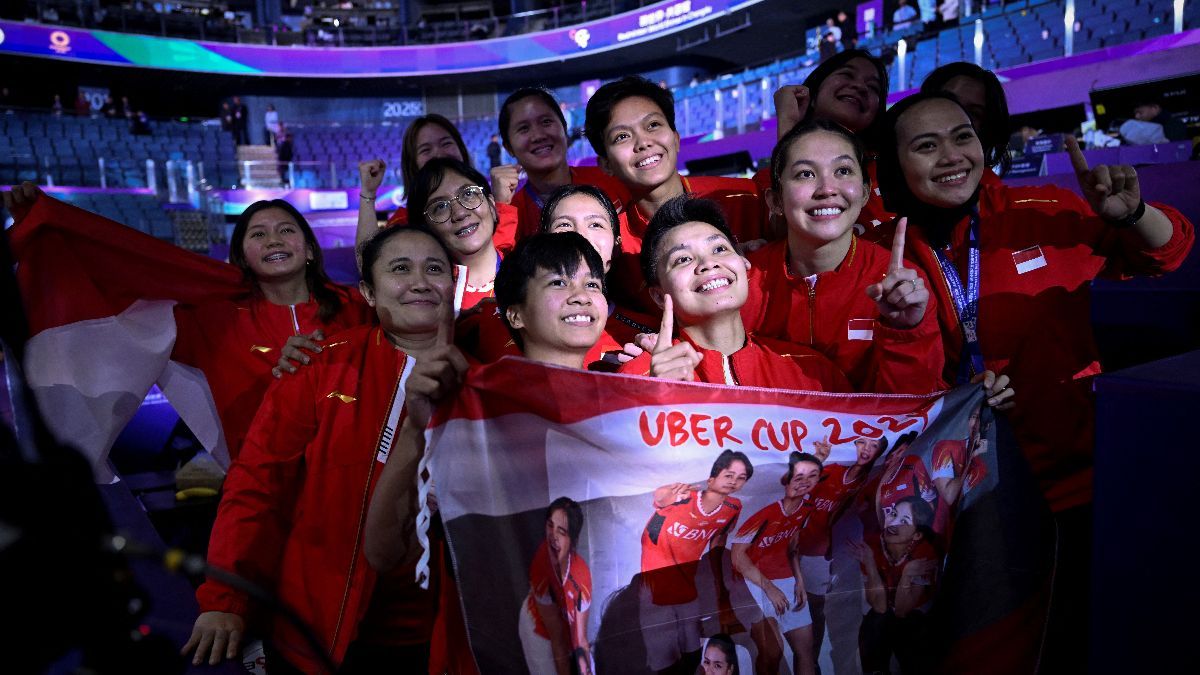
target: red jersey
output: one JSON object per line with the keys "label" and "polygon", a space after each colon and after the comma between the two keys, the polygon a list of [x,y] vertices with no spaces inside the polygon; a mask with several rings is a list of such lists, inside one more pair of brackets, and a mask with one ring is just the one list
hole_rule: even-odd
{"label": "red jersey", "polygon": [[656,507],[641,536],[641,569],[655,603],[661,605],[680,604],[696,598],[694,580],[696,566],[713,539],[724,535],[733,530],[740,514],[741,504],[737,498],[728,497],[710,514],[702,510],[702,491],[693,491],[682,500],[662,507]]}
{"label": "red jersey", "polygon": [[737,531],[731,543],[748,545],[747,556],[757,569],[769,579],[773,580],[793,577],[794,573],[790,565],[788,548],[793,537],[803,528],[807,527],[806,522],[812,512],[811,499],[806,495],[790,514],[785,512],[782,500],[774,502],[751,516]]}
{"label": "red jersey", "polygon": [[[518,223],[518,211],[513,205],[496,203],[497,219],[493,236],[493,245],[502,252],[507,252],[515,245]],[[407,208],[402,206],[397,208],[388,218],[386,226],[403,226],[409,224]]]}
{"label": "red jersey", "polygon": [[[334,663],[340,663],[370,607],[378,578],[365,559],[362,543],[367,507],[384,463],[376,456],[399,376],[409,357],[390,343],[378,327],[361,327],[332,337],[323,352],[297,374],[278,381],[270,388],[249,431],[242,454],[229,471],[208,551],[208,562],[274,591],[314,632]],[[416,586],[413,568],[390,574],[386,604],[392,611],[385,623],[396,643],[418,644],[430,640],[436,596]],[[201,611],[225,611],[247,616],[253,602],[241,591],[210,578],[196,591]],[[320,664],[309,652],[304,639],[289,622],[276,618],[269,633],[286,660],[307,672],[321,672]]]}
{"label": "red jersey", "polygon": [[987,466],[980,455],[971,459],[967,465],[966,474],[963,479],[962,490],[963,497],[983,481],[987,474]]}
{"label": "red jersey", "polygon": [[[880,537],[870,537],[867,541],[873,552],[876,565],[886,589],[888,609],[894,609],[896,592],[906,567],[910,564],[919,561],[938,561],[938,556],[935,547],[924,539],[918,540],[908,553],[895,560],[889,559],[882,541]],[[914,578],[912,583],[928,587],[925,593],[926,603],[932,599],[932,590],[936,583],[937,573],[934,571]]]}
{"label": "red jersey", "polygon": [[[590,571],[585,561],[575,551],[571,551],[562,578],[556,575],[548,546],[544,540],[536,552],[529,571],[530,591],[525,610],[533,617],[535,634],[547,639],[551,638],[536,605],[553,605],[565,614],[566,622],[571,628],[572,640],[576,633],[574,629],[580,619],[579,615],[590,608],[592,597],[592,584]],[[572,645],[577,648],[583,645]]]}
{"label": "red jersey", "polygon": [[875,504],[878,511],[883,512],[893,507],[902,499],[913,496],[932,501],[936,492],[931,479],[920,457],[913,455],[906,455],[893,473],[882,476],[876,495]]}
{"label": "red jersey", "polygon": [[967,442],[963,440],[945,439],[935,444],[932,450],[932,465],[933,469],[931,477],[935,479],[946,478],[954,478],[962,475],[967,456]]}
{"label": "red jersey", "polygon": [[[1178,268],[1194,243],[1193,226],[1182,214],[1167,205],[1153,204],[1170,219],[1174,231],[1167,244],[1148,250],[1133,230],[1114,227],[1092,214],[1076,194],[1056,186],[1010,187],[990,179],[982,181],[978,200],[980,269],[977,333],[986,368],[1009,376],[1022,400],[1009,414],[1018,440],[1053,509],[1059,510],[1090,501],[1093,445],[1092,378],[1101,371],[1091,326],[1090,282],[1098,276],[1113,278],[1159,274]],[[963,336],[945,276],[917,221],[909,224],[907,253],[924,269],[939,300],[939,316],[947,358],[946,376],[952,382],[962,354]],[[963,218],[951,231],[947,253],[965,287],[968,263],[970,218]],[[887,246],[894,228],[880,227],[878,232]]]}
{"label": "red jersey", "polygon": [[857,478],[851,478],[849,472],[851,465],[827,464],[823,467],[820,480],[810,495],[811,505],[811,514],[805,527],[799,534],[797,541],[797,552],[802,555],[815,556],[827,556],[830,550],[832,530],[834,523],[844,510],[849,502],[865,484],[866,472],[862,472]]}
{"label": "red jersey", "polygon": [[933,481],[963,477],[963,483],[960,487],[960,492],[955,503],[950,503],[939,494],[933,527],[936,533],[949,535],[953,509],[963,494],[962,490],[965,486],[964,472],[969,458],[967,441],[963,440],[946,439],[935,444],[932,450],[932,468],[931,477]]}
{"label": "red jersey", "polygon": [[[535,195],[528,183],[514,194],[511,203],[517,215],[517,225],[515,231],[515,239],[520,239],[539,232],[542,206],[547,195]],[[606,173],[597,166],[583,165],[570,167],[571,183],[591,185],[600,189],[608,196],[618,213],[628,201],[628,191],[619,180]]]}
{"label": "red jersey", "polygon": [[[754,181],[750,179],[705,176],[689,177],[680,176],[686,194],[715,201],[720,205],[730,229],[739,243],[761,238],[768,211]],[[623,305],[639,311],[655,314],[661,312],[648,295],[640,264],[642,240],[650,219],[631,203],[623,212],[621,252],[612,262],[613,294]]]}
{"label": "red jersey", "polygon": [[[893,329],[881,323],[877,304],[866,295],[866,287],[876,283],[886,274],[890,263],[890,251],[876,243],[855,236],[843,262],[836,269],[806,278],[792,275],[789,270],[787,240],[776,241],[750,254],[749,296],[741,311],[747,332],[808,346],[826,356],[844,373],[856,391],[923,394],[942,389],[943,349],[937,321],[937,300],[932,296],[921,324],[911,329]],[[928,280],[918,269],[918,273],[928,287]]]}
{"label": "red jersey", "polygon": [[[746,345],[729,357],[716,350],[703,349],[692,343],[702,360],[695,370],[696,380],[706,383],[808,391],[850,392],[851,388],[844,375],[824,356],[804,346],[789,344],[748,335]],[[619,367],[619,373],[649,376],[652,356],[648,351]]]}
{"label": "red jersey", "polygon": [[240,301],[223,301],[194,306],[177,305],[175,311],[178,332],[172,357],[176,360],[200,369],[204,372],[221,420],[231,460],[236,459],[259,404],[273,380],[271,370],[278,363],[280,350],[290,336],[311,333],[319,328],[328,336],[372,321],[373,313],[357,291],[339,285],[330,285],[343,303],[339,311],[329,322],[318,319],[318,305],[315,300],[296,305],[275,305],[261,297],[249,296]]}

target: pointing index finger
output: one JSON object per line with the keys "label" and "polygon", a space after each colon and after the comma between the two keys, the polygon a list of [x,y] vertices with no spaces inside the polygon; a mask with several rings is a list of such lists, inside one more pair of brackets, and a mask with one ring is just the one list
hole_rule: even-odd
{"label": "pointing index finger", "polygon": [[655,354],[661,353],[672,346],[673,324],[673,300],[669,294],[664,294],[663,307],[663,312],[657,341],[654,349],[652,353]]}
{"label": "pointing index finger", "polygon": [[907,217],[902,217],[898,222],[894,236],[891,251],[891,258],[889,268],[889,272],[904,268],[904,255],[906,239]]}
{"label": "pointing index finger", "polygon": [[1079,175],[1088,173],[1090,170],[1087,160],[1074,136],[1067,134],[1064,140],[1074,170]]}

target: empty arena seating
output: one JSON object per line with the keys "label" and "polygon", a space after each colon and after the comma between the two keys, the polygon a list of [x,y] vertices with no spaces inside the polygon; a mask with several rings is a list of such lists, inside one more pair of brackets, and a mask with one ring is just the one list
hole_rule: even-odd
{"label": "empty arena seating", "polygon": [[148,188],[147,160],[154,160],[157,183],[165,180],[165,165],[168,160],[190,160],[203,163],[206,177],[216,185],[233,185],[237,183],[234,148],[231,136],[212,126],[175,122],[154,123],[151,135],[141,136],[131,134],[127,120],[53,115],[35,112],[14,112],[0,116],[0,184],[12,184],[26,180],[45,182],[48,177],[56,185],[120,188]]}

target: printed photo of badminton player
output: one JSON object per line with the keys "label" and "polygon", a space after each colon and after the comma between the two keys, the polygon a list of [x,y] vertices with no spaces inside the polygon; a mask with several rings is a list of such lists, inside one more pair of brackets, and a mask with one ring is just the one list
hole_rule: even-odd
{"label": "printed photo of badminton player", "polygon": [[897,442],[897,447],[886,457],[877,487],[872,495],[868,495],[868,502],[874,501],[873,519],[864,519],[864,536],[868,538],[878,534],[885,524],[893,518],[896,505],[902,500],[909,497],[915,497],[924,500],[931,509],[935,511],[938,499],[937,491],[925,463],[918,454],[905,451],[911,442],[906,435]]}
{"label": "printed photo of badminton player", "polygon": [[865,541],[851,543],[852,548],[860,563],[863,576],[865,600],[869,608],[860,625],[859,648],[863,673],[889,673],[894,655],[903,673],[932,673],[935,665],[929,661],[933,649],[929,642],[931,634],[927,613],[933,601],[940,563],[932,529],[934,510],[922,497],[909,495],[902,498],[892,506],[878,536],[867,536]]}
{"label": "printed photo of badminton player", "polygon": [[737,531],[732,544],[733,567],[751,585],[750,590],[762,612],[761,618],[751,624],[751,636],[757,648],[756,673],[778,673],[784,654],[784,639],[793,653],[792,672],[798,675],[812,675],[815,671],[812,646],[813,641],[812,622],[798,557],[792,551],[794,539],[813,511],[811,495],[821,478],[822,462],[810,453],[791,452],[786,470],[779,480],[784,489],[782,498],[768,505],[749,517]]}
{"label": "printed photo of badminton player", "polygon": [[986,430],[981,430],[980,421],[982,409],[978,408],[971,412],[967,425],[967,437],[963,439],[947,439],[937,442],[932,448],[932,466],[931,477],[938,496],[933,528],[936,533],[948,538],[954,509],[961,499],[986,473],[986,466],[981,457],[987,450]]}
{"label": "printed photo of badminton player", "polygon": [[592,675],[593,671],[590,645],[587,635],[588,614],[592,599],[592,580],[588,565],[578,552],[577,547],[584,523],[583,510],[578,503],[566,497],[559,497],[548,506],[545,513],[545,535],[534,556],[529,571],[530,590],[520,610],[519,631],[526,662],[531,674]]}
{"label": "printed photo of badminton player", "polygon": [[728,599],[720,567],[729,534],[734,531],[742,508],[741,502],[734,496],[753,475],[753,465],[744,453],[726,450],[715,459],[703,490],[686,483],[674,483],[659,487],[653,494],[654,511],[644,528],[641,539],[641,587],[639,591],[639,618],[646,650],[647,666],[654,671],[665,670],[682,661],[696,667],[700,663],[702,605],[696,585],[697,570],[707,551],[719,597]]}

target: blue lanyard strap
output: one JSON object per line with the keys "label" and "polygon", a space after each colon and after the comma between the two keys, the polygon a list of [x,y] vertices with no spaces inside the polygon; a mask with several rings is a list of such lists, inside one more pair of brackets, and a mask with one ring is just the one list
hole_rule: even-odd
{"label": "blue lanyard strap", "polygon": [[544,206],[544,199],[533,189],[527,180],[523,188],[523,189],[534,202],[540,211]]}
{"label": "blue lanyard strap", "polygon": [[985,367],[977,332],[980,285],[979,219],[977,211],[971,214],[968,245],[968,273],[965,285],[949,254],[949,248],[934,251],[949,289],[964,337],[963,351],[957,378],[959,384],[969,381],[973,376],[984,371]]}

